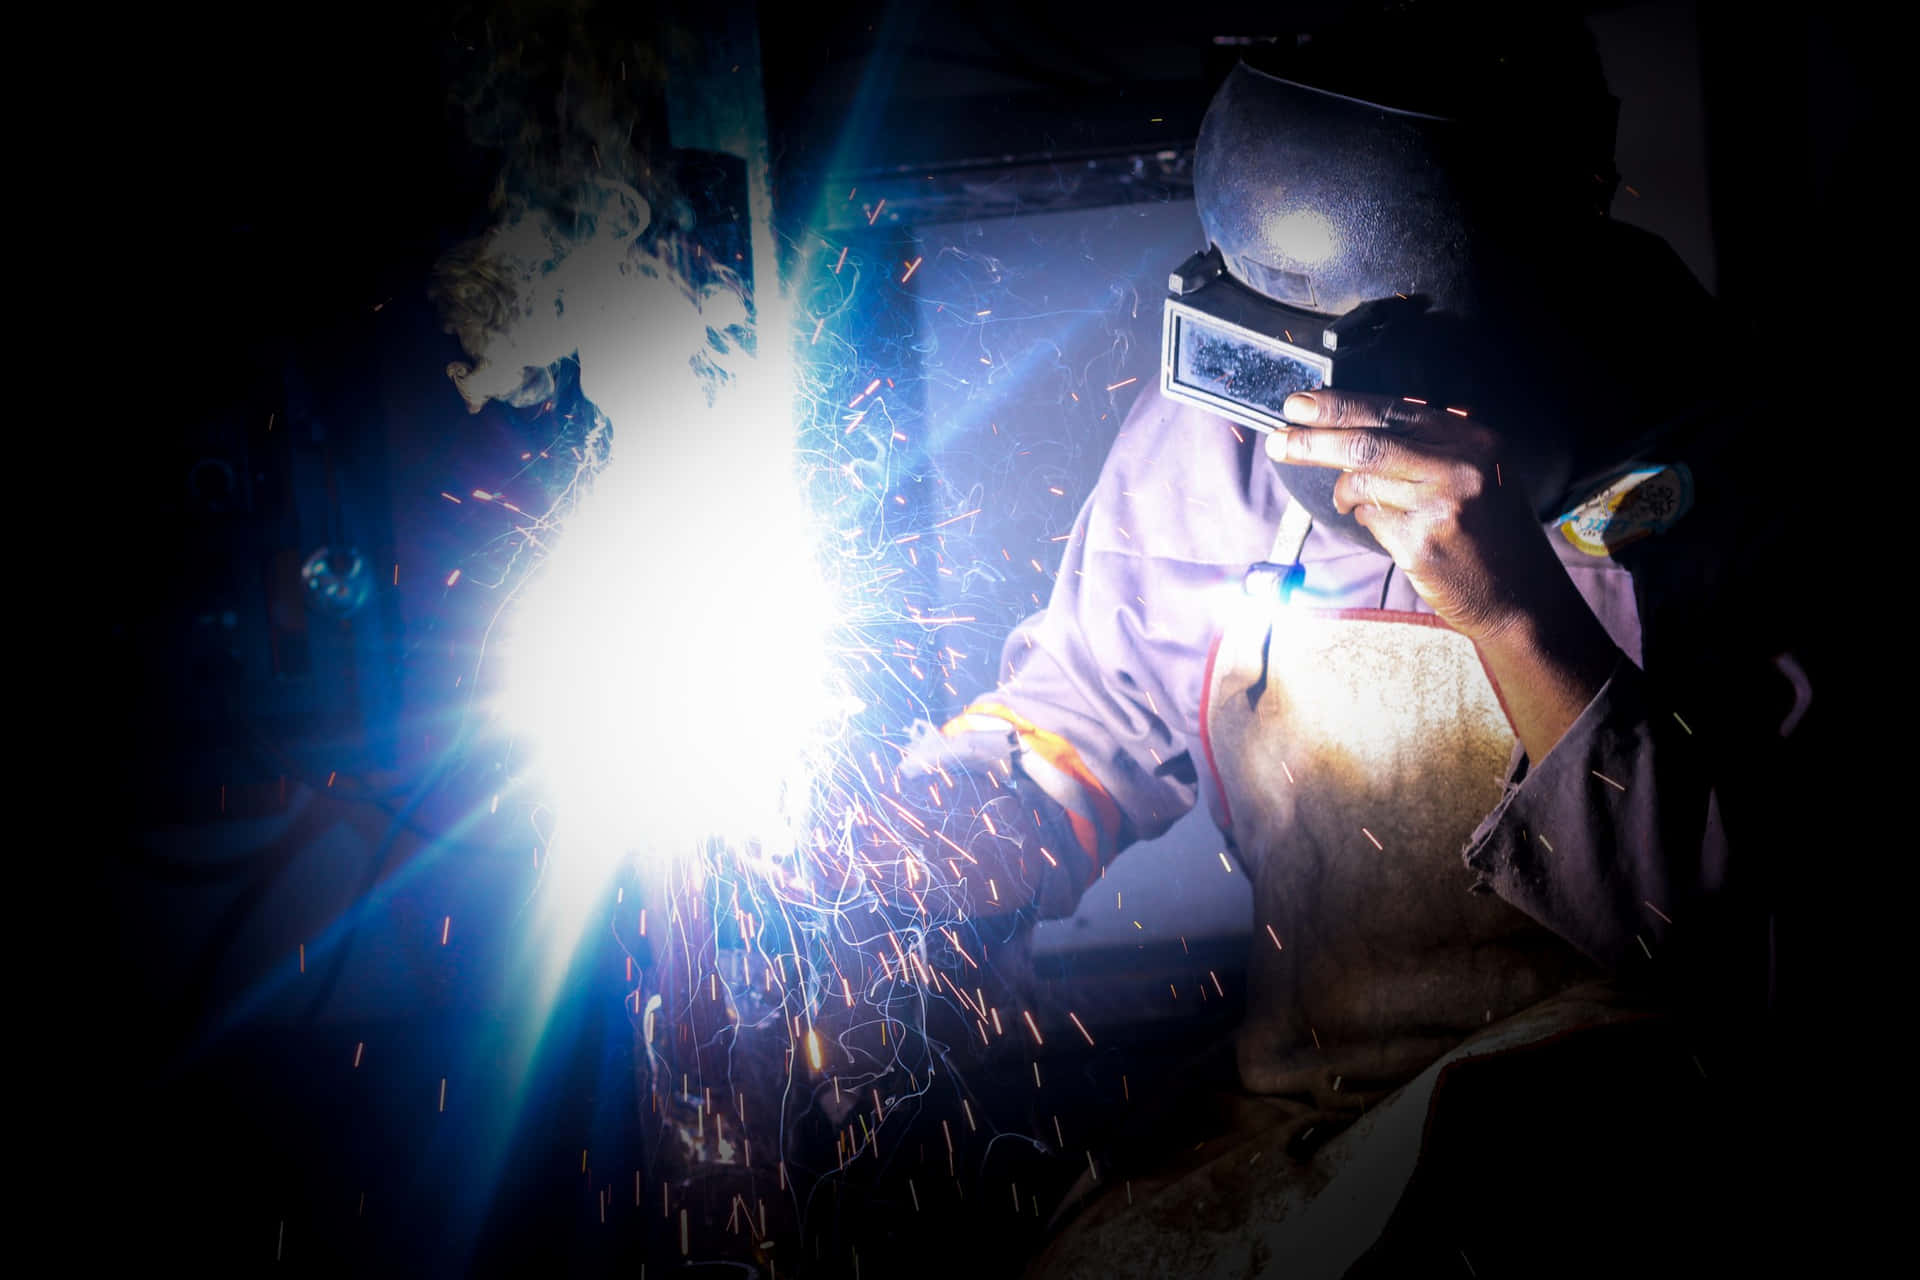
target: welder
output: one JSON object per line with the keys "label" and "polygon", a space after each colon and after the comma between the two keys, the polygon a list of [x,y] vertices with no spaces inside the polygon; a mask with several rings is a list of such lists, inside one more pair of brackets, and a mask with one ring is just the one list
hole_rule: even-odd
{"label": "welder", "polygon": [[980,779],[991,829],[960,811],[946,825],[1000,873],[974,909],[1062,914],[1129,843],[1158,835],[1203,798],[1254,885],[1248,1011],[1236,1039],[1240,1126],[1182,1165],[1103,1192],[1041,1259],[1041,1275],[1560,1274],[1580,1259],[1626,1257],[1678,1227],[1727,1238],[1703,1204],[1732,1198],[1724,1109],[1709,1100],[1741,1028],[1765,1022],[1773,971],[1770,863],[1815,687],[1778,597],[1800,543],[1753,435],[1773,414],[1716,304],[1661,240],[1610,218],[1616,109],[1583,26],[1532,10],[1469,14],[1399,3],[1251,54],[1224,81],[1201,126],[1193,169],[1204,248],[1171,272],[1161,384],[1136,402],[1072,531],[1050,603],[1008,639],[1004,683],[919,744],[919,766]]}

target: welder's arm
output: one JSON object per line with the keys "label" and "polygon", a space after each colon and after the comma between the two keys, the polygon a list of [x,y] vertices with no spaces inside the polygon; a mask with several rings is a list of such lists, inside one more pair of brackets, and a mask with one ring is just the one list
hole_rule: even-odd
{"label": "welder's arm", "polygon": [[1066,812],[1021,769],[1021,751],[1013,734],[948,736],[927,725],[901,762],[899,793],[880,797],[890,817],[893,842],[925,863],[921,893],[931,884],[939,909],[961,908],[971,917],[993,917],[1031,910],[1045,919],[1069,914],[1093,872]]}
{"label": "welder's arm", "polygon": [[[1540,530],[1526,485],[1505,483],[1502,437],[1460,409],[1442,410],[1419,400],[1324,389],[1290,396],[1285,409],[1297,426],[1267,439],[1269,455],[1288,464],[1340,469],[1333,500],[1373,535],[1443,621],[1475,642],[1521,742],[1504,800],[1471,839],[1465,856],[1490,888],[1623,977],[1660,976],[1666,986],[1724,995],[1762,985],[1743,976],[1765,972],[1764,876],[1750,847],[1735,864],[1725,823],[1730,789],[1758,790],[1761,803],[1733,807],[1764,814],[1780,737],[1777,725],[1754,725],[1750,717],[1767,701],[1732,654],[1755,641],[1756,616],[1713,616],[1715,601],[1768,600],[1765,580],[1734,584],[1735,567],[1765,565],[1778,580],[1800,581],[1749,536],[1736,565],[1697,516],[1686,533],[1664,537],[1654,559],[1669,578],[1666,592],[1642,586],[1642,605],[1668,611],[1663,624],[1663,679],[1677,660],[1686,670],[1662,691],[1617,650],[1574,587]],[[1675,655],[1673,620],[1684,615],[1702,639],[1693,655]]]}
{"label": "welder's arm", "polygon": [[1157,836],[1193,807],[1199,790],[1190,745],[1196,743],[1207,659],[1222,591],[1235,593],[1246,564],[1261,557],[1271,540],[1271,521],[1242,491],[1247,447],[1223,422],[1199,419],[1150,392],[1137,401],[1068,537],[1044,609],[1017,626],[1005,644],[999,683],[933,734],[969,771],[996,776],[1013,795],[999,802],[1037,842],[1025,857],[1029,869],[1043,874],[1038,905],[1043,914],[1066,914],[1087,884],[1132,841]]}

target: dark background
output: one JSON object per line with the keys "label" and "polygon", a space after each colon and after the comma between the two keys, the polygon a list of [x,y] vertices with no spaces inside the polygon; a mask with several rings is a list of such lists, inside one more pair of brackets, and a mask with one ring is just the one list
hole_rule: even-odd
{"label": "dark background", "polygon": [[[120,28],[123,50],[99,87],[98,171],[80,203],[102,268],[82,305],[110,352],[74,391],[96,415],[89,507],[106,515],[80,533],[100,616],[86,690],[99,857],[77,1078],[90,1082],[81,1176],[140,1185],[119,1228],[76,1241],[75,1262],[124,1252],[211,1269],[605,1271],[660,1246],[647,1226],[602,1230],[599,1198],[630,1174],[638,1109],[614,952],[590,947],[516,1117],[474,1114],[487,1085],[487,1029],[515,1016],[493,996],[537,841],[523,824],[483,821],[502,755],[473,728],[471,679],[497,598],[480,589],[509,529],[491,509],[441,497],[499,488],[566,424],[497,406],[468,416],[442,371],[459,353],[425,297],[428,268],[449,246],[485,227],[501,154],[478,145],[449,93],[486,47],[488,13],[472,6],[354,3],[317,9],[147,14]],[[1150,14],[1048,0],[1009,8],[762,5],[757,20],[777,212],[794,260],[810,232],[844,245],[875,284],[844,381],[894,375],[913,450],[898,473],[918,515],[983,507],[958,558],[1050,563],[1133,393],[1154,374],[1158,279],[1198,241],[1183,169],[1202,109],[1235,55],[1219,38],[1281,34],[1340,6],[1196,4]],[[1849,344],[1874,294],[1864,255],[1883,207],[1870,92],[1886,48],[1842,6],[1586,5],[1623,110],[1620,216],[1663,233],[1761,342]],[[1050,1157],[978,1151],[978,1185],[1029,1182],[1037,1208],[996,1233],[969,1232],[970,1206],[935,1207],[919,1246],[879,1233],[867,1257],[905,1260],[943,1229],[951,1248],[919,1269],[1005,1266],[1033,1244],[1049,1204],[1120,1121],[1115,1077],[1153,1080],[1232,1012],[1217,1005],[1182,1036],[1144,992],[1231,971],[1245,900],[1212,879],[1212,832],[1196,821],[1114,871],[1164,895],[1140,942],[1113,942],[1133,921],[1090,897],[1076,919],[1049,926],[1039,953],[1061,1005],[1095,1013],[1126,1050],[1048,1055],[1047,1072],[1077,1082],[1049,1111],[1016,1096],[1029,1062],[981,1079],[1010,1133],[1065,1112],[1084,1128]],[[937,640],[967,653],[936,712],[991,684],[999,634],[1047,593],[1036,580],[973,576],[965,590],[980,624]],[[293,571],[317,545],[354,544],[375,568],[372,602],[347,624],[305,610]],[[594,18],[641,44],[666,27],[709,31],[708,54],[741,46],[723,7]],[[636,142],[661,159],[677,145],[668,96],[698,97],[704,71],[678,56]],[[725,164],[685,184],[717,244],[740,186]],[[475,1173],[476,1125],[508,1153],[493,1182]],[[1684,360],[1650,315],[1640,355]],[[928,262],[910,289],[892,283],[916,255]],[[1005,315],[992,328],[960,320],[987,307]],[[836,1224],[835,1247],[870,1238]]]}

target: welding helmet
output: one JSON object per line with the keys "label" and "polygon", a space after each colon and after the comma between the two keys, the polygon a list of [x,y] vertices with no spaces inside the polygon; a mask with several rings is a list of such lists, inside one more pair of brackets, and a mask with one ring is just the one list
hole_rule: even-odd
{"label": "welding helmet", "polygon": [[[1566,98],[1575,108],[1528,116],[1466,101],[1458,113],[1441,114],[1385,104],[1395,85],[1348,78],[1366,97],[1313,87],[1243,60],[1226,79],[1204,116],[1194,158],[1195,200],[1208,245],[1172,272],[1164,313],[1162,389],[1171,398],[1195,404],[1262,432],[1284,426],[1281,408],[1290,393],[1325,386],[1445,398],[1457,397],[1462,371],[1495,346],[1496,318],[1508,305],[1512,283],[1538,266],[1528,252],[1574,219],[1602,213],[1613,192],[1612,135],[1616,105],[1597,73]],[[1337,470],[1282,465],[1281,482],[1322,524],[1371,549],[1371,535],[1332,506]],[[1352,65],[1396,66],[1393,53],[1369,60],[1364,44]]]}

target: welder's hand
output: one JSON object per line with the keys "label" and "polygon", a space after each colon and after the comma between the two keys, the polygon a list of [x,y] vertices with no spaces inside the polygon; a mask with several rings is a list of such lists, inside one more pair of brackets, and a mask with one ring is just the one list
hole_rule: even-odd
{"label": "welder's hand", "polygon": [[1519,478],[1502,473],[1497,436],[1465,415],[1404,398],[1322,389],[1289,397],[1283,412],[1299,426],[1269,437],[1267,450],[1277,461],[1342,469],[1334,490],[1335,505],[1366,527],[1442,619],[1475,643],[1530,760],[1543,760],[1599,692],[1620,654],[1555,556]]}
{"label": "welder's hand", "polygon": [[1486,641],[1548,610],[1584,606],[1543,534],[1522,484],[1500,468],[1498,439],[1489,429],[1458,412],[1399,397],[1325,389],[1289,397],[1283,412],[1290,421],[1304,425],[1268,436],[1267,450],[1274,460],[1343,470],[1333,492],[1336,507],[1366,527],[1440,618],[1475,641]]}
{"label": "welder's hand", "polygon": [[898,798],[882,792],[879,811],[886,830],[865,854],[864,865],[876,888],[893,903],[945,919],[1004,916],[1034,905],[1046,866],[1038,846],[1022,829],[1020,805],[1010,791],[993,791],[975,774],[902,778],[904,795]]}

